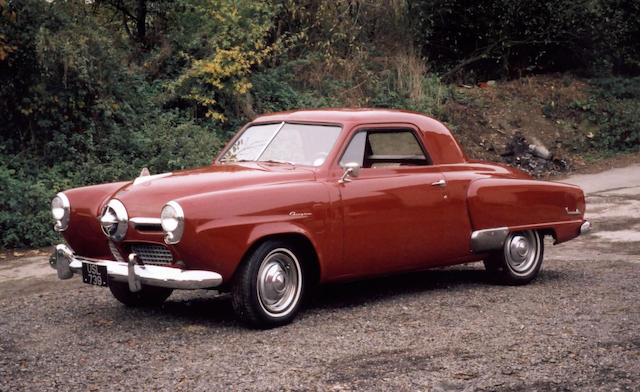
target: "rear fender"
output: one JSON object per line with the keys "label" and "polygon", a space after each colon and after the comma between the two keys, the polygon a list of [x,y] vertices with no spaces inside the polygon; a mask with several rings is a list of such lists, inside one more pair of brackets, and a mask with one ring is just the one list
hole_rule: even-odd
{"label": "rear fender", "polygon": [[563,183],[522,179],[508,179],[486,178],[472,181],[468,190],[468,205],[470,218],[474,232],[472,236],[472,249],[476,251],[495,249],[497,244],[501,245],[508,232],[527,230],[539,230],[553,233],[557,244],[576,237],[580,232],[580,227],[584,221],[585,203],[584,194],[579,187]]}

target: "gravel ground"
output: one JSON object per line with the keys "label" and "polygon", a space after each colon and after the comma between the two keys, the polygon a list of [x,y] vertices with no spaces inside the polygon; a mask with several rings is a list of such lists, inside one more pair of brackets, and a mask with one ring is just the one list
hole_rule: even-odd
{"label": "gravel ground", "polygon": [[59,282],[43,256],[0,262],[0,391],[101,391],[105,390],[256,391],[522,391],[640,391],[640,165],[635,168],[638,183],[610,186],[595,177],[575,178],[575,182],[587,181],[589,217],[595,225],[593,234],[554,247],[547,239],[542,273],[530,286],[514,287],[491,285],[479,263],[356,283],[321,286],[310,297],[301,315],[290,325],[266,331],[248,329],[235,320],[229,300],[209,291],[175,292],[161,308],[129,310],[114,300],[108,290],[82,284],[79,278]]}

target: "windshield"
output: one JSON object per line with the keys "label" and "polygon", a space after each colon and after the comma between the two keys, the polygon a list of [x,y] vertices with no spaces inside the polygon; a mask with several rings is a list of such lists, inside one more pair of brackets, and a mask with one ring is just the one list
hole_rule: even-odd
{"label": "windshield", "polygon": [[245,161],[279,162],[311,166],[319,166],[323,164],[329,152],[333,146],[342,128],[334,125],[319,125],[284,123],[275,124],[255,125],[246,129],[221,157],[220,161],[226,163]]}

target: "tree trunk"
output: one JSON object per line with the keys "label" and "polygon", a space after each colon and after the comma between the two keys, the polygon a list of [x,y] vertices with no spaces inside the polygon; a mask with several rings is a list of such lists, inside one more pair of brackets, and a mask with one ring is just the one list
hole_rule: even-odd
{"label": "tree trunk", "polygon": [[147,7],[146,0],[138,0],[138,5],[136,11],[136,16],[137,32],[136,37],[138,42],[144,45],[146,44],[146,23]]}

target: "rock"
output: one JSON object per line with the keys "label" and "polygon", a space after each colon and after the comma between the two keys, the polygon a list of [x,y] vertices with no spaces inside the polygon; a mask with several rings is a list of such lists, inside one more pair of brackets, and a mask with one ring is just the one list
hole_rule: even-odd
{"label": "rock", "polygon": [[531,144],[528,147],[530,152],[534,155],[538,157],[542,158],[546,160],[550,159],[552,155],[551,154],[547,148],[541,145]]}
{"label": "rock", "polygon": [[537,140],[527,141],[519,130],[515,130],[511,141],[505,145],[505,151],[501,154],[503,161],[507,164],[525,171],[535,177],[540,177],[551,174],[555,174],[565,172],[569,169],[567,162],[556,156]]}

